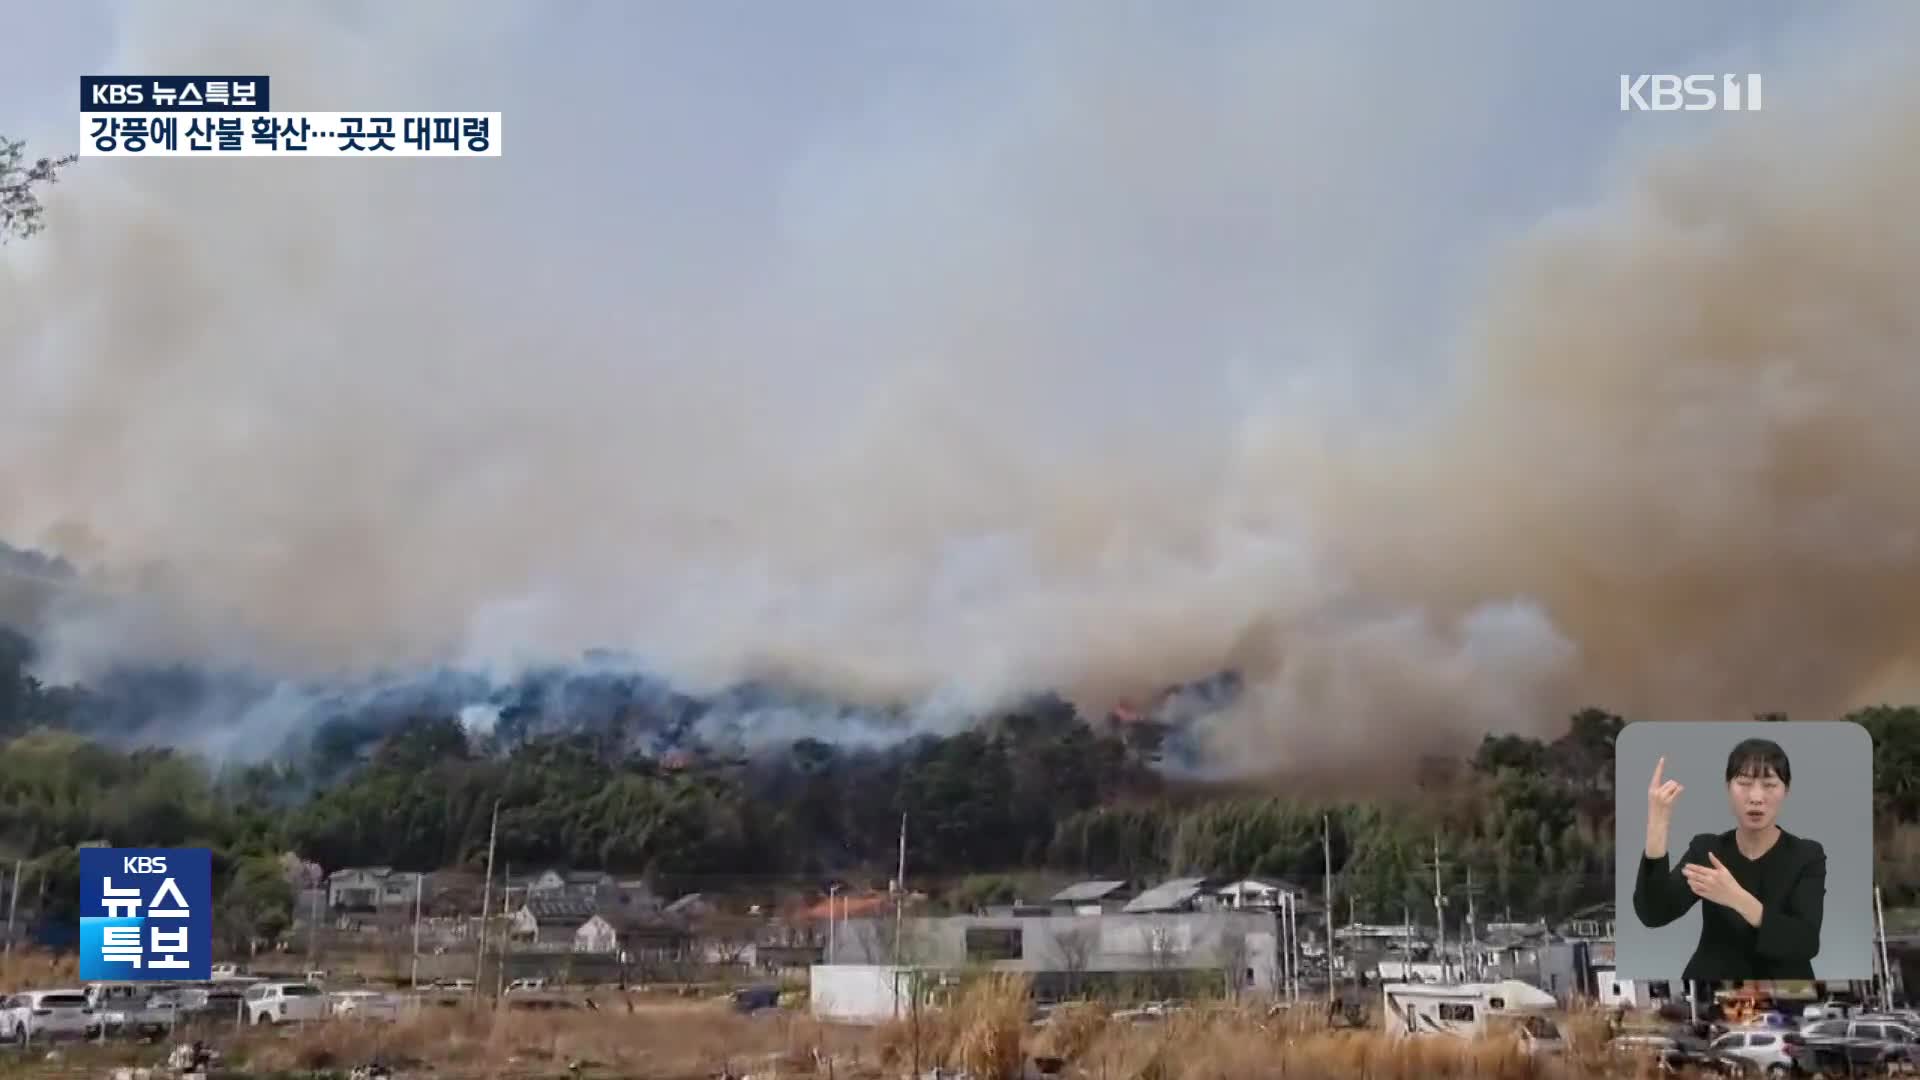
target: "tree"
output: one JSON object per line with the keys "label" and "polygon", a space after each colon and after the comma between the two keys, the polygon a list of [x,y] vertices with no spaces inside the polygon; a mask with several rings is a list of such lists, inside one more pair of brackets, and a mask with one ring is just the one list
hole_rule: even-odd
{"label": "tree", "polygon": [[0,245],[15,237],[23,238],[31,237],[43,229],[43,210],[35,189],[37,185],[49,185],[57,182],[58,171],[77,160],[76,154],[57,159],[41,157],[30,164],[26,163],[24,142],[0,137]]}
{"label": "tree", "polygon": [[1090,927],[1078,927],[1057,933],[1053,940],[1060,957],[1061,965],[1066,977],[1066,992],[1070,997],[1081,993],[1084,976],[1097,950],[1098,941],[1096,933]]}
{"label": "tree", "polygon": [[1161,923],[1148,928],[1144,935],[1144,944],[1148,964],[1155,971],[1167,971],[1176,965],[1183,951],[1183,942],[1172,925]]}
{"label": "tree", "polygon": [[283,866],[278,859],[270,856],[254,856],[241,859],[234,868],[231,878],[225,885],[218,903],[216,920],[231,949],[251,955],[257,943],[275,940],[292,924],[292,909],[296,898]]}
{"label": "tree", "polygon": [[1230,995],[1237,998],[1250,982],[1248,965],[1251,954],[1251,946],[1244,932],[1230,930],[1222,933],[1218,954],[1227,989]]}
{"label": "tree", "polygon": [[717,912],[699,919],[694,929],[703,944],[707,961],[716,965],[731,966],[747,963],[749,954],[758,943],[761,921],[753,917]]}

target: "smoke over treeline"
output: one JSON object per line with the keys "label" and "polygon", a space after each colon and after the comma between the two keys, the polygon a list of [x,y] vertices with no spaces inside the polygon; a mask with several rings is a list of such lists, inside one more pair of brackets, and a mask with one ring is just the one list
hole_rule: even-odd
{"label": "smoke over treeline", "polygon": [[[1413,15],[1384,50],[1364,7],[1308,25],[1257,11],[1174,36],[1150,13],[1083,21],[986,5],[967,31],[1006,30],[991,77],[960,62],[916,82],[884,61],[755,126],[683,65],[634,63],[638,151],[595,139],[556,103],[597,77],[524,44],[526,10],[503,4],[445,26],[369,7],[127,16],[112,70],[271,70],[278,108],[505,108],[500,162],[85,162],[49,198],[49,231],[0,271],[0,536],[73,560],[100,595],[44,603],[32,627],[53,681],[175,660],[262,672],[266,683],[454,667],[508,686],[517,673],[610,648],[698,699],[765,682],[916,717],[969,716],[1056,689],[1094,708],[1229,669],[1246,691],[1202,730],[1217,759],[1251,765],[1373,752],[1387,730],[1409,750],[1494,729],[1541,730],[1590,700],[1639,716],[1826,715],[1912,686],[1920,579],[1915,285],[1919,283],[1920,75],[1857,50],[1842,81],[1803,56],[1768,71],[1767,112],[1713,117],[1613,116],[1613,58],[1568,102],[1673,136],[1621,156],[1577,202],[1485,188],[1518,171],[1474,124],[1511,90],[1470,58],[1547,40],[1518,4],[1513,25]],[[803,61],[702,42],[771,100]],[[1861,41],[1905,41],[1908,8],[1853,8]],[[1332,103],[1314,90],[1335,70],[1395,107]],[[1513,77],[1549,87],[1570,22]],[[926,40],[883,20],[874,40],[901,35],[902,63],[926,61]],[[212,709],[247,742],[268,713]],[[679,24],[616,36],[686,46]],[[584,24],[544,38],[587,50]]]}

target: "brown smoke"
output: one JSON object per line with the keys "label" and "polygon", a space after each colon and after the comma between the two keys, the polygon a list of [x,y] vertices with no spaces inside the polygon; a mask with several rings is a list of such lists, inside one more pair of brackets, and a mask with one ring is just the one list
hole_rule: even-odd
{"label": "brown smoke", "polygon": [[[659,260],[505,222],[480,245],[471,226],[503,215],[502,182],[486,163],[95,162],[60,190],[50,231],[0,289],[0,374],[23,391],[0,409],[0,536],[59,548],[102,571],[142,567],[139,604],[67,614],[48,633],[66,673],[124,655],[238,658],[290,670],[564,657],[594,646],[628,648],[691,685],[778,673],[855,695],[982,701],[1049,685],[1104,702],[1238,665],[1253,689],[1214,735],[1222,755],[1248,765],[1308,754],[1402,754],[1490,728],[1551,729],[1579,702],[1667,718],[1733,717],[1768,708],[1817,717],[1898,689],[1917,653],[1920,514],[1916,286],[1920,284],[1920,80],[1894,69],[1847,98],[1722,117],[1687,141],[1643,153],[1596,204],[1542,221],[1497,258],[1472,327],[1416,412],[1390,407],[1391,368],[1358,376],[1378,405],[1359,421],[1264,363],[1241,363],[1272,328],[1311,327],[1281,352],[1329,343],[1320,376],[1356,349],[1405,347],[1361,331],[1394,315],[1393,294],[1367,292],[1368,269],[1394,265],[1394,232],[1454,208],[1398,181],[1439,145],[1415,134],[1472,106],[1468,91],[1414,96],[1375,147],[1302,174],[1298,141],[1335,135],[1222,112],[1225,101],[1272,100],[1275,37],[1233,46],[1216,84],[1143,83],[1118,45],[1068,50],[1072,92],[1036,93],[982,159],[849,151],[787,181],[781,242],[748,273],[659,223]],[[156,70],[273,69],[286,108],[497,108],[497,101],[421,101],[438,61],[423,28],[344,78],[304,27],[275,24],[178,46]],[[1335,260],[1297,279],[1261,275],[1307,251]],[[528,109],[507,119],[508,161],[540,120]],[[375,69],[417,72],[413,86],[382,84]],[[1144,308],[1170,336],[1141,343]],[[1449,295],[1436,268],[1415,292]]]}
{"label": "brown smoke", "polygon": [[[1524,665],[1547,678],[1517,702],[1552,717],[1580,702],[1602,703],[1635,717],[1741,720],[1764,710],[1825,719],[1853,706],[1920,691],[1920,491],[1909,471],[1920,455],[1920,400],[1919,231],[1906,224],[1920,208],[1920,129],[1907,118],[1920,103],[1920,80],[1866,80],[1847,101],[1723,127],[1708,140],[1637,159],[1619,189],[1597,205],[1542,222],[1500,260],[1475,332],[1467,338],[1458,399],[1430,422],[1361,454],[1346,446],[1303,467],[1297,446],[1274,451],[1289,475],[1310,477],[1320,541],[1368,595],[1418,599],[1441,620],[1501,597],[1525,597],[1578,649],[1564,666]],[[1436,719],[1491,689],[1474,669],[1464,680],[1382,662],[1367,666],[1360,717]],[[1383,724],[1332,725],[1358,748],[1373,744]]]}

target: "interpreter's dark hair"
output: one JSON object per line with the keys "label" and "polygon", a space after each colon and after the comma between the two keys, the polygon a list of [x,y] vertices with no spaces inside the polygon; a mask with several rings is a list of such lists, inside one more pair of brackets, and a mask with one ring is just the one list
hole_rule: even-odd
{"label": "interpreter's dark hair", "polygon": [[1730,752],[1727,762],[1725,779],[1729,784],[1737,776],[1760,778],[1770,774],[1777,776],[1786,787],[1791,787],[1791,769],[1788,757],[1783,749],[1771,740],[1752,738],[1738,743]]}

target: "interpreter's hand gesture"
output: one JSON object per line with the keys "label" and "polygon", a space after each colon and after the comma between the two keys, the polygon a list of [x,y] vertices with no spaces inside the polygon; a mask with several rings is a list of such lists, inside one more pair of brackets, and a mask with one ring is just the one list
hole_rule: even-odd
{"label": "interpreter's hand gesture", "polygon": [[1657,760],[1648,791],[1647,839],[1646,852],[1649,857],[1660,858],[1666,854],[1669,829],[1674,805],[1685,788],[1679,782],[1663,779],[1665,756]]}
{"label": "interpreter's hand gesture", "polygon": [[1702,866],[1690,863],[1683,866],[1682,871],[1692,892],[1701,899],[1737,910],[1743,901],[1750,899],[1750,895],[1737,881],[1715,854],[1709,851],[1708,856],[1712,866]]}

